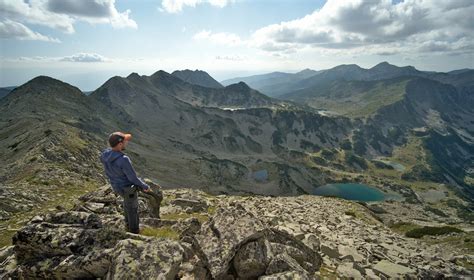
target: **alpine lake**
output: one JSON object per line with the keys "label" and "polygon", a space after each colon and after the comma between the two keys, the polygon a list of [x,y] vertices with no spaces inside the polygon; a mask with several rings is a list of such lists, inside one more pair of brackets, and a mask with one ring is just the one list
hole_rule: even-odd
{"label": "alpine lake", "polygon": [[399,200],[401,197],[395,194],[391,194],[385,193],[374,187],[363,184],[351,183],[340,183],[336,184],[329,184],[314,188],[313,195],[323,196],[338,197],[343,199],[367,202],[379,201],[388,200]]}

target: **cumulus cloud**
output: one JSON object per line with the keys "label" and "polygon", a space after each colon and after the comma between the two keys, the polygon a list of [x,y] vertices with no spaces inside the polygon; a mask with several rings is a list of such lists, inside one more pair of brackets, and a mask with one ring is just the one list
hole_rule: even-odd
{"label": "cumulus cloud", "polygon": [[130,18],[130,9],[120,13],[115,6],[115,0],[83,0],[79,1],[69,0],[31,0],[27,1],[19,0],[14,1],[0,1],[0,8],[2,12],[0,15],[0,20],[11,20],[25,24],[32,24],[41,25],[67,33],[74,33],[74,24],[78,21],[83,21],[95,24],[109,24],[116,28],[137,28],[136,22]]}
{"label": "cumulus cloud", "polygon": [[20,23],[14,21],[8,20],[0,21],[0,38],[12,39],[27,40],[35,40],[60,43],[59,39],[49,37],[33,31],[24,25]]}
{"label": "cumulus cloud", "polygon": [[60,61],[77,62],[105,62],[109,60],[99,54],[93,53],[79,53],[69,56],[63,57],[59,59]]}
{"label": "cumulus cloud", "polygon": [[195,40],[201,40],[213,43],[214,44],[224,45],[229,46],[235,46],[240,45],[244,43],[238,35],[232,33],[222,32],[214,33],[211,31],[206,30],[202,30],[194,35],[193,38]]}
{"label": "cumulus cloud", "polygon": [[113,2],[108,1],[100,2],[87,0],[83,1],[59,0],[49,0],[47,3],[47,7],[49,11],[60,14],[65,14],[78,16],[93,17],[107,17],[111,15],[111,10],[114,9]]}
{"label": "cumulus cloud", "polygon": [[74,19],[66,15],[53,13],[47,10],[46,6],[47,2],[40,0],[32,0],[27,3],[21,0],[17,1],[0,1],[0,9],[2,12],[0,15],[3,19],[8,19],[24,23],[28,23],[41,25],[56,29],[66,33],[73,33],[74,29],[73,25]]}
{"label": "cumulus cloud", "polygon": [[390,0],[373,0],[369,1],[355,0],[338,1],[334,0],[328,0],[322,8],[304,17],[294,20],[271,25],[261,28],[254,32],[250,41],[253,46],[271,52],[303,49],[308,47],[313,48],[336,50],[359,49],[370,49],[375,53],[394,53],[408,50],[429,51],[464,51],[468,48],[473,49],[474,21],[474,2],[469,0],[443,1],[408,0],[395,4]]}
{"label": "cumulus cloud", "polygon": [[130,18],[131,11],[127,10],[119,13],[115,7],[115,0],[85,0],[81,1],[71,0],[48,0],[47,4],[47,8],[50,12],[67,15],[75,18],[93,23],[109,23],[116,28],[124,28],[128,27],[133,28],[137,28],[136,22]]}
{"label": "cumulus cloud", "polygon": [[161,10],[165,11],[169,13],[177,13],[182,11],[185,6],[194,7],[199,4],[207,3],[213,6],[214,6],[222,8],[226,6],[232,2],[234,2],[234,0],[162,0]]}

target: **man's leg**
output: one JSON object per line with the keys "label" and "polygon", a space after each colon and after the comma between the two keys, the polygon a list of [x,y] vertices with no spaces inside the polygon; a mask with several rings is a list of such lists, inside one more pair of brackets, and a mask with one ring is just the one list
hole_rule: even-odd
{"label": "man's leg", "polygon": [[129,221],[127,207],[125,201],[125,196],[123,196],[124,200],[123,201],[123,213],[124,217],[125,225],[126,230],[128,231],[130,230],[129,227]]}
{"label": "man's leg", "polygon": [[135,188],[131,188],[126,191],[125,190],[124,201],[124,210],[129,232],[134,233],[139,233],[139,226],[138,203],[138,198],[137,193]]}

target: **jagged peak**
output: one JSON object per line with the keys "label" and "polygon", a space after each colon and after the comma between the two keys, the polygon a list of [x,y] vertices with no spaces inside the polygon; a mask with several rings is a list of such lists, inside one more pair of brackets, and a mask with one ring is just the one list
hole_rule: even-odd
{"label": "jagged peak", "polygon": [[127,79],[134,79],[141,78],[141,77],[138,73],[134,72],[130,73],[127,77]]}

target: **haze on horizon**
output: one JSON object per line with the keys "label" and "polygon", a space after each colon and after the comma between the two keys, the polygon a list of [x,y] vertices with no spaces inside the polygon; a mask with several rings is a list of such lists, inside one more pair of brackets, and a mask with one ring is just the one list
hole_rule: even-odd
{"label": "haze on horizon", "polygon": [[421,70],[444,72],[464,68],[474,68],[474,0],[437,1],[409,0],[340,0],[317,1],[301,0],[286,1],[214,0],[139,0],[135,1],[117,0],[12,0],[0,2],[0,65],[0,86],[19,85],[39,75],[47,75],[70,83],[85,91],[94,90],[113,75],[125,76],[132,72],[149,75],[160,69],[170,72],[183,69],[202,69],[218,80],[275,71],[297,71],[307,68],[318,70],[330,68],[342,64],[356,64],[367,69],[384,60],[399,66],[411,65]]}

